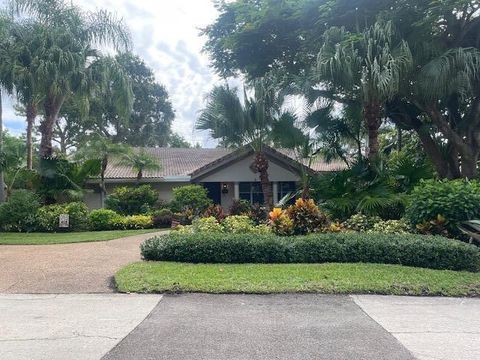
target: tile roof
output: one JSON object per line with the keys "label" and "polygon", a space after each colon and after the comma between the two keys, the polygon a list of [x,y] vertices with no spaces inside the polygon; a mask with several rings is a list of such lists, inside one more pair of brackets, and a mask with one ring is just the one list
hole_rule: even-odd
{"label": "tile roof", "polygon": [[[179,176],[188,176],[197,170],[215,161],[221,161],[224,156],[231,154],[235,150],[223,148],[145,148],[146,151],[158,159],[161,166],[160,170],[150,171],[145,171],[142,178],[149,179]],[[136,174],[134,170],[127,166],[120,165],[113,158],[108,164],[105,175],[105,179],[125,179],[136,178]],[[316,159],[311,166],[312,170],[320,172],[325,171],[334,171],[342,169],[345,167],[343,163],[336,162],[326,163],[320,159]],[[292,152],[284,149],[276,150],[294,160]]]}

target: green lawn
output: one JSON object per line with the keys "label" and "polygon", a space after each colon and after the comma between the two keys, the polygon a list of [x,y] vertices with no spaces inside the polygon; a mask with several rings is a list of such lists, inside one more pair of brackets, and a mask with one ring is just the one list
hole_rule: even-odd
{"label": "green lawn", "polygon": [[4,233],[0,232],[0,245],[35,245],[54,244],[71,243],[84,242],[105,241],[128,236],[160,231],[157,229],[145,229],[143,230],[126,230],[104,231],[79,232],[63,233]]}
{"label": "green lawn", "polygon": [[142,293],[171,292],[241,293],[266,293],[309,292],[347,294],[355,293],[360,294],[430,295],[455,296],[480,296],[480,273],[459,272],[408,267],[394,265],[350,263],[344,264],[337,263],[319,264],[197,264],[166,262],[140,262],[127,265],[114,276],[120,292],[138,292]]}

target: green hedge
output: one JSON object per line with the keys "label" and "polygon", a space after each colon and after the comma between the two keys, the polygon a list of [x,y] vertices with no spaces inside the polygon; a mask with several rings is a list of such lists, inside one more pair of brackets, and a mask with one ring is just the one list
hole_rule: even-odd
{"label": "green hedge", "polygon": [[141,246],[142,257],[146,260],[156,260],[201,263],[294,263],[355,262],[397,264],[437,269],[480,271],[480,250],[475,246],[441,237],[406,234],[326,233],[303,236],[281,237],[270,234],[252,236],[251,234],[178,234],[174,233],[146,240]]}

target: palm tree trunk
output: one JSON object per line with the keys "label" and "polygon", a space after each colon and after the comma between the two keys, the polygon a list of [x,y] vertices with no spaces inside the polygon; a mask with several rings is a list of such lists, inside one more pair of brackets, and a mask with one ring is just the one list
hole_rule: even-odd
{"label": "palm tree trunk", "polygon": [[45,105],[45,115],[40,125],[41,138],[40,147],[40,157],[44,158],[48,158],[52,157],[53,153],[53,148],[52,143],[53,137],[54,127],[57,121],[59,112],[64,100],[64,97],[56,97],[52,95],[49,95],[46,100]]}
{"label": "palm tree trunk", "polygon": [[142,169],[139,169],[138,173],[137,174],[137,179],[136,184],[139,185],[141,180],[143,176],[143,172]]}
{"label": "palm tree trunk", "polygon": [[381,123],[381,105],[376,102],[372,102],[364,105],[364,115],[365,123],[368,134],[368,151],[367,158],[372,162],[377,158],[379,150],[379,145],[378,140],[379,130]]}
{"label": "palm tree trunk", "polygon": [[103,199],[106,194],[105,175],[108,163],[108,157],[106,156],[104,156],[101,163],[101,178],[100,189],[102,193],[102,197]]}
{"label": "palm tree trunk", "polygon": [[[2,95],[1,88],[0,91],[0,158],[2,155],[3,149],[3,112],[2,101],[1,97]],[[5,191],[4,174],[3,169],[3,165],[1,162],[0,165],[0,203],[4,202],[6,200]],[[0,162],[2,161],[1,157]]]}
{"label": "palm tree trunk", "polygon": [[268,160],[265,155],[262,151],[255,152],[254,161],[254,169],[259,173],[262,190],[264,198],[264,203],[268,210],[273,207],[273,193],[272,186],[269,179],[268,170],[269,165]]}
{"label": "palm tree trunk", "polygon": [[26,135],[27,159],[27,169],[32,170],[33,168],[33,149],[32,134],[33,128],[37,114],[37,110],[36,106],[33,101],[27,104],[26,113],[26,120],[27,124]]}

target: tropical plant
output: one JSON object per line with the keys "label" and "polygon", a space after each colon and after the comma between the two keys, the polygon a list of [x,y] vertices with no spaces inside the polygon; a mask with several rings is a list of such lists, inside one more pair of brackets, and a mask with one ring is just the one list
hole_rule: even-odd
{"label": "tropical plant", "polygon": [[327,211],[333,219],[345,220],[356,213],[360,213],[370,216],[379,216],[386,219],[399,219],[403,214],[405,205],[407,201],[407,197],[406,193],[399,192],[393,187],[389,172],[381,160],[374,163],[374,165],[362,160],[354,164],[348,169],[334,173],[318,176],[314,181],[314,196],[321,208]]}
{"label": "tropical plant", "polygon": [[292,220],[295,234],[301,235],[321,231],[327,224],[327,216],[318,208],[313,199],[305,199],[301,198],[296,200],[295,204],[288,207],[286,212],[289,218]]}
{"label": "tropical plant", "polygon": [[121,158],[118,163],[121,165],[131,167],[137,174],[136,179],[138,185],[143,177],[145,171],[153,171],[161,169],[161,166],[158,160],[144,149],[127,149],[127,151],[122,154]]}
{"label": "tropical plant", "polygon": [[318,79],[345,93],[353,92],[362,103],[365,125],[368,135],[368,158],[372,161],[376,158],[379,149],[378,142],[378,135],[382,119],[383,103],[398,93],[403,75],[407,73],[412,64],[412,56],[408,44],[397,37],[394,24],[390,21],[378,21],[360,34],[350,34],[343,28],[333,27],[325,32],[322,47],[318,55],[317,64]]}
{"label": "tropical plant", "polygon": [[5,155],[3,149],[3,139],[4,135],[3,124],[3,110],[1,97],[3,92],[9,93],[13,93],[13,78],[11,66],[8,60],[10,51],[12,46],[8,35],[11,24],[10,18],[2,12],[0,15],[0,203],[4,202],[6,198],[4,176],[4,171],[6,166]]}
{"label": "tropical plant", "polygon": [[7,231],[24,232],[32,231],[36,229],[36,217],[37,211],[40,206],[40,202],[39,198],[35,193],[25,190],[19,190],[12,193],[7,202],[0,204],[0,229]]}
{"label": "tropical plant", "polygon": [[[253,98],[249,96],[245,88],[243,105],[234,89],[230,89],[227,85],[215,87],[209,94],[207,104],[197,120],[196,128],[202,130],[209,130],[211,136],[215,139],[219,139],[224,146],[237,147],[248,145],[254,150],[254,160],[251,166],[252,171],[259,174],[265,205],[270,209],[273,204],[273,192],[268,173],[269,162],[265,152],[265,146],[279,140],[276,136],[279,132],[273,130],[278,126],[283,127],[291,122],[292,115],[281,110],[283,99],[274,88],[270,79],[265,78],[252,81]],[[288,135],[283,131],[284,137],[294,133],[292,126]]]}
{"label": "tropical plant", "polygon": [[480,183],[477,181],[467,181],[460,179],[447,181],[429,180],[425,180],[415,187],[410,196],[411,200],[406,210],[405,217],[411,225],[427,232],[431,232],[431,228],[438,228],[439,225],[448,230],[449,234],[454,236],[460,234],[457,227],[461,222],[477,219],[480,215]]}
{"label": "tropical plant", "polygon": [[89,179],[98,175],[100,171],[100,163],[96,160],[89,160],[81,162],[75,162],[60,158],[41,158],[38,167],[38,171],[40,179],[37,191],[40,195],[44,197],[47,204],[59,202],[82,201],[85,190],[86,183]]}
{"label": "tropical plant", "polygon": [[98,160],[101,162],[100,175],[100,188],[104,195],[106,194],[105,179],[105,173],[111,157],[127,151],[125,146],[121,144],[116,144],[107,138],[100,135],[93,135],[88,139],[84,145],[80,147],[75,155],[78,159],[89,160]]}
{"label": "tropical plant", "polygon": [[92,47],[96,45],[112,45],[117,49],[127,49],[130,44],[130,37],[123,23],[106,11],[85,12],[65,0],[11,0],[11,5],[18,13],[20,18],[27,18],[38,24],[36,35],[40,45],[33,55],[35,65],[32,71],[32,82],[35,86],[35,91],[43,95],[42,102],[44,115],[39,128],[41,134],[40,151],[40,156],[46,158],[53,155],[52,143],[53,131],[63,104],[72,94],[87,99],[88,95],[97,87],[110,85],[109,79],[115,78],[120,90],[118,100],[124,102],[126,108],[130,109],[132,97],[130,84],[114,60],[109,58],[102,58],[97,50]]}

